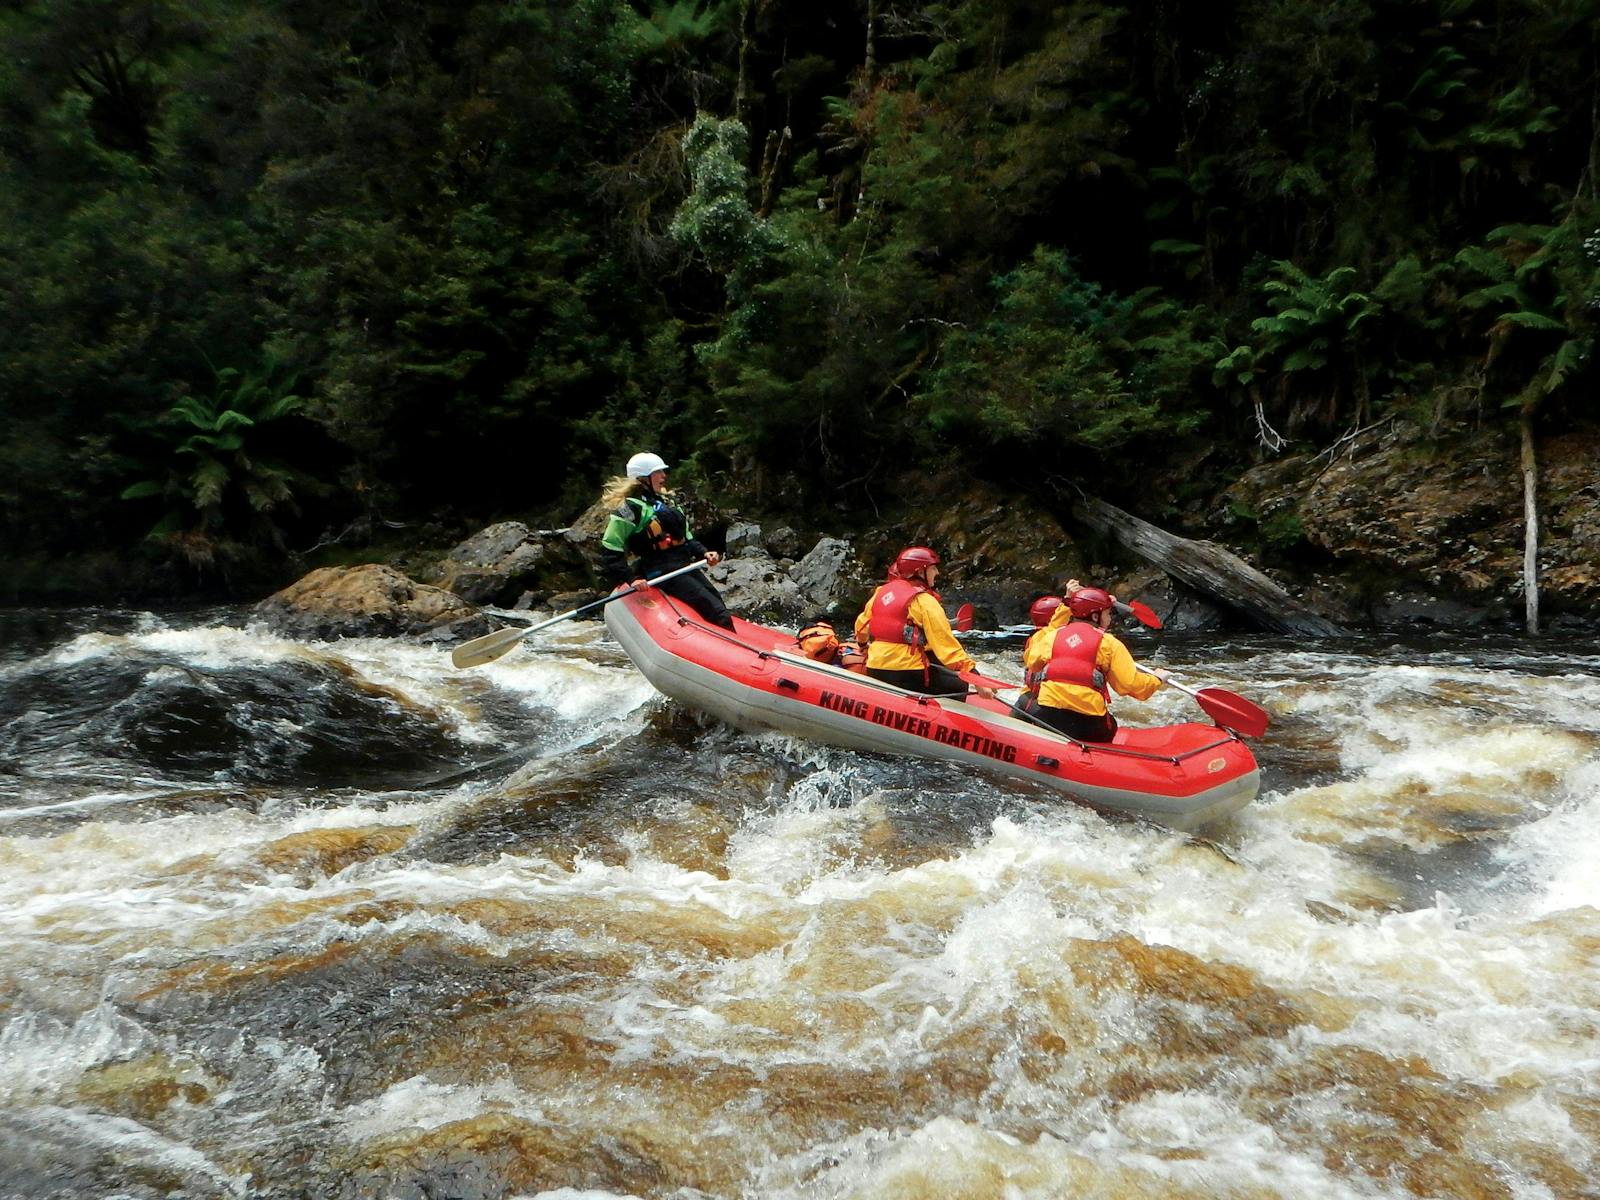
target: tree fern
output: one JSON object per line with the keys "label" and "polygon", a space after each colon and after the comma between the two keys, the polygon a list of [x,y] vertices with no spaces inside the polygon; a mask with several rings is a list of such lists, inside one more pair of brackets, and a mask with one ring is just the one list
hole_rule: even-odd
{"label": "tree fern", "polygon": [[189,394],[172,403],[152,431],[166,447],[159,476],[136,482],[120,492],[124,500],[166,499],[169,509],[146,536],[167,545],[199,567],[212,564],[219,552],[226,552],[245,531],[235,527],[229,497],[262,522],[268,539],[276,540],[278,532],[268,515],[279,506],[292,506],[296,490],[314,482],[296,468],[248,449],[254,430],[302,410],[305,400],[295,391],[296,375],[280,375],[278,364],[270,360],[248,373],[229,367],[215,369],[213,391],[207,396]]}
{"label": "tree fern", "polygon": [[1270,312],[1251,321],[1252,342],[1234,348],[1214,363],[1214,380],[1245,386],[1276,369],[1281,392],[1288,392],[1292,376],[1312,376],[1316,381],[1306,384],[1314,394],[1326,396],[1335,411],[1340,397],[1347,394],[1357,397],[1357,417],[1363,416],[1369,386],[1363,357],[1364,326],[1379,316],[1384,306],[1374,295],[1353,286],[1358,274],[1352,266],[1339,266],[1318,278],[1290,261],[1278,261],[1272,266],[1276,276],[1262,282],[1259,289]]}
{"label": "tree fern", "polygon": [[1595,301],[1600,295],[1600,242],[1592,246],[1583,234],[1589,223],[1572,212],[1565,221],[1554,225],[1515,224],[1498,227],[1489,233],[1486,244],[1464,248],[1454,259],[1468,283],[1481,280],[1483,284],[1462,294],[1462,307],[1491,314],[1490,324],[1482,330],[1488,341],[1484,363],[1494,365],[1510,347],[1529,339],[1526,353],[1519,356],[1519,369],[1526,372],[1526,385],[1512,385],[1510,404],[1522,405],[1521,395],[1529,386],[1546,395],[1560,389],[1588,365],[1596,336]]}

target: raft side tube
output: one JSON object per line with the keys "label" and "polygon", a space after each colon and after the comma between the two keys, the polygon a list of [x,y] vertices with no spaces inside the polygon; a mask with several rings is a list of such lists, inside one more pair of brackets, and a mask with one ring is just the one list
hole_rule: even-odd
{"label": "raft side tube", "polygon": [[606,607],[606,626],[652,685],[664,695],[746,730],[768,730],[856,750],[972,764],[1007,777],[1037,781],[1093,808],[1141,817],[1186,832],[1245,807],[1259,790],[1259,773],[1251,753],[1238,738],[1212,725],[1163,726],[1155,739],[1171,751],[1153,753],[1138,746],[1138,730],[1131,730],[1127,744],[1086,745],[972,703],[916,695],[880,681],[776,649],[788,637],[742,621],[741,636],[710,628],[655,598],[629,597]]}

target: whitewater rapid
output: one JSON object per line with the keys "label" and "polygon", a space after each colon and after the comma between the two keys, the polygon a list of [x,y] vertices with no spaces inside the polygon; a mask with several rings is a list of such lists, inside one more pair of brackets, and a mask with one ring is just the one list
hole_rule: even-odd
{"label": "whitewater rapid", "polygon": [[[594,622],[556,626],[495,665],[458,673],[443,650],[392,639],[302,644],[221,618],[123,614],[4,652],[0,679],[0,1196],[923,1197],[1595,1197],[1600,1123],[1600,654],[1531,643],[1340,644],[1320,650],[1252,640],[1134,647],[1192,680],[1238,690],[1271,710],[1260,800],[1201,839],[1108,818],[979,774],[739,733],[660,700]],[[1150,723],[1193,715],[1183,696],[1165,692],[1122,718]],[[979,658],[1000,667],[1015,647],[984,643]]]}

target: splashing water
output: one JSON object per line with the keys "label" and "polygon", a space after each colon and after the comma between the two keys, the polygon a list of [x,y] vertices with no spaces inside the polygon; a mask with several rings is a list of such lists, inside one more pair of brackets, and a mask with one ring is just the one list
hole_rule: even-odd
{"label": "splashing water", "polygon": [[[1275,720],[1260,748],[1265,795],[1204,840],[1114,820],[973,772],[738,733],[658,699],[594,623],[558,626],[484,670],[452,672],[446,652],[391,640],[298,644],[201,615],[78,614],[0,663],[0,1196],[457,1197],[1447,1197],[1525,1199],[1600,1195],[1600,897],[1591,855],[1600,827],[1600,656],[1520,647],[1164,642],[1161,661],[1264,702]],[[1183,697],[1164,692],[1125,721],[1189,718]]]}

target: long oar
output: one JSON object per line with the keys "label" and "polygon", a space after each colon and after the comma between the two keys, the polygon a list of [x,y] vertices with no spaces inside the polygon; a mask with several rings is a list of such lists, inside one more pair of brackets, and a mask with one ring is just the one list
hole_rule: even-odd
{"label": "long oar", "polygon": [[[1270,718],[1264,709],[1238,694],[1220,688],[1210,687],[1194,690],[1173,679],[1169,675],[1167,681],[1171,686],[1195,699],[1203,711],[1220,726],[1248,737],[1259,737],[1269,728]],[[1023,685],[1008,683],[973,672],[962,672],[959,677],[966,683],[996,689],[1020,689]]]}
{"label": "long oar", "polygon": [[1013,689],[1020,690],[1024,685],[1016,683],[1010,683],[982,675],[975,672],[958,672],[958,677],[963,681],[974,686],[984,687],[999,690]]}
{"label": "long oar", "polygon": [[[461,644],[452,651],[452,663],[457,668],[466,668],[484,664],[501,657],[532,633],[637,592],[640,588],[630,587],[598,600],[558,615],[531,626],[505,628]],[[649,587],[702,567],[706,564],[705,558],[646,582]]]}

